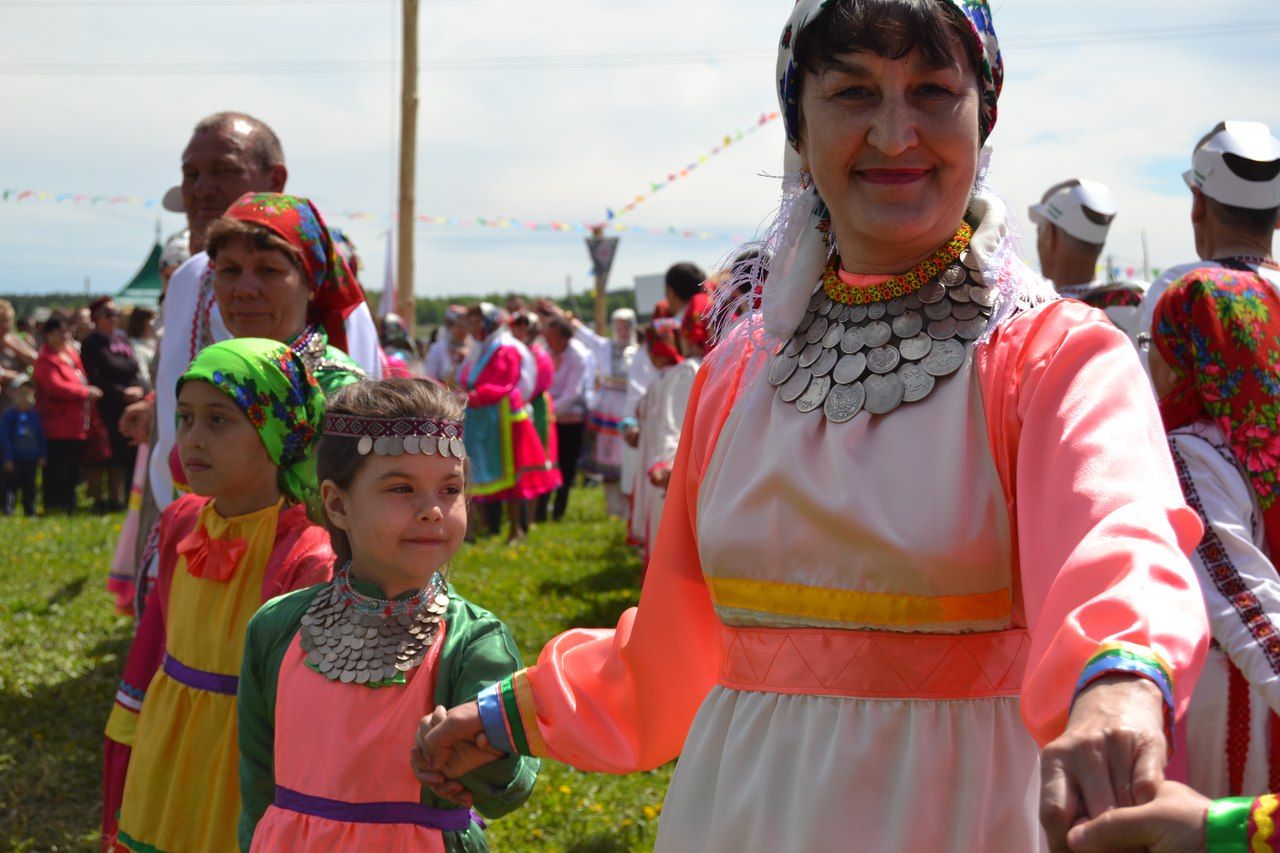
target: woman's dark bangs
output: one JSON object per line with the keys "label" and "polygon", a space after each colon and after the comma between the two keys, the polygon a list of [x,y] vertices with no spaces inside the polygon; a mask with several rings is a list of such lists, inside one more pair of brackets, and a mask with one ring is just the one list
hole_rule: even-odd
{"label": "woman's dark bangs", "polygon": [[796,46],[797,63],[811,73],[818,73],[834,65],[839,57],[854,52],[865,51],[889,59],[900,59],[917,50],[929,61],[944,67],[952,62],[952,44],[958,39],[974,73],[981,67],[975,40],[967,37],[968,23],[947,0],[840,0],[800,34]]}

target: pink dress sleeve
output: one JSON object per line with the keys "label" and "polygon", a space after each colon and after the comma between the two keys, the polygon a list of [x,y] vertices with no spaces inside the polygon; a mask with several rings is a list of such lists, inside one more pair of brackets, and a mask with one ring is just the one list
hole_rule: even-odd
{"label": "pink dress sleeve", "polygon": [[1022,689],[1022,713],[1029,730],[1042,746],[1063,732],[1075,694],[1092,680],[1118,671],[1154,680],[1165,695],[1171,720],[1184,711],[1209,646],[1208,622],[1198,584],[1186,555],[1197,545],[1203,529],[1197,515],[1184,504],[1153,395],[1131,344],[1099,311],[1064,299],[1009,321],[981,351],[979,364],[993,448],[1014,523],[1021,612],[1014,615],[1031,629],[1031,650]]}
{"label": "pink dress sleeve", "polygon": [[524,405],[516,388],[520,379],[521,359],[518,349],[510,346],[501,346],[492,356],[476,381],[476,387],[468,394],[468,405],[476,407],[492,406],[505,397],[511,397],[513,409]]}
{"label": "pink dress sleeve", "polygon": [[489,688],[479,697],[481,716],[492,742],[511,751],[550,757],[587,771],[626,773],[657,767],[677,757],[699,706],[717,680],[721,651],[720,625],[701,571],[695,531],[698,486],[735,392],[740,365],[726,363],[700,371],[691,392],[684,431],[692,439],[682,443],[675,460],[667,502],[638,607],[625,612],[614,630],[569,630],[544,647],[537,664]]}

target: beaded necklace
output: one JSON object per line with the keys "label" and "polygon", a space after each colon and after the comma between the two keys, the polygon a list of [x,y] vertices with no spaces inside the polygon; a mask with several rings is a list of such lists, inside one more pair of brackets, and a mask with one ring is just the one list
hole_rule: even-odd
{"label": "beaded necklace", "polygon": [[870,287],[855,287],[843,281],[838,274],[839,264],[838,259],[833,259],[823,274],[823,288],[827,296],[836,302],[847,305],[865,305],[905,296],[918,290],[936,278],[962,255],[968,247],[973,235],[972,227],[963,221],[951,240],[911,270]]}

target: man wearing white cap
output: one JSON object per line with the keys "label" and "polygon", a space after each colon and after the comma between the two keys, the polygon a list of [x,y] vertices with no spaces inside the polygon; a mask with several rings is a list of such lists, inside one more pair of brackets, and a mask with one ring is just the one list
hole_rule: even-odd
{"label": "man wearing white cap", "polygon": [[1040,203],[1029,208],[1030,218],[1037,226],[1037,248],[1043,275],[1052,282],[1059,293],[1103,310],[1114,324],[1135,340],[1139,306],[1143,295],[1143,286],[1137,282],[1098,280],[1097,269],[1111,224],[1117,213],[1117,204],[1109,188],[1095,181],[1073,179],[1055,185],[1046,192]]}
{"label": "man wearing white cap", "polygon": [[1280,213],[1280,140],[1261,122],[1227,121],[1219,124],[1196,144],[1191,168],[1183,176],[1193,195],[1191,217],[1199,261],[1167,270],[1149,289],[1143,301],[1139,321],[1139,342],[1144,366],[1149,366],[1147,349],[1155,307],[1162,294],[1174,282],[1198,271],[1224,268],[1257,276],[1280,288],[1280,269],[1273,258],[1272,244]]}

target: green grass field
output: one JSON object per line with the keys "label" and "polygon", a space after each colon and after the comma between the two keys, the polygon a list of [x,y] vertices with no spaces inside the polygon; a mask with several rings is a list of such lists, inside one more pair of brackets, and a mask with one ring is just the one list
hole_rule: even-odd
{"label": "green grass field", "polygon": [[[115,615],[104,583],[121,516],[71,518],[0,518],[0,848],[11,850],[95,850],[99,819],[101,736],[131,635],[131,619]],[[465,547],[454,564],[452,580],[463,595],[497,613],[511,628],[527,662],[534,660],[544,641],[568,627],[610,626],[638,595],[639,563],[624,543],[622,523],[604,518],[602,493],[597,489],[581,489],[564,523],[536,528],[525,543],[508,549],[493,537]],[[579,773],[557,764],[545,763],[534,795],[522,810],[490,824],[489,839],[494,850],[616,851],[651,848],[670,768],[623,777]]]}

